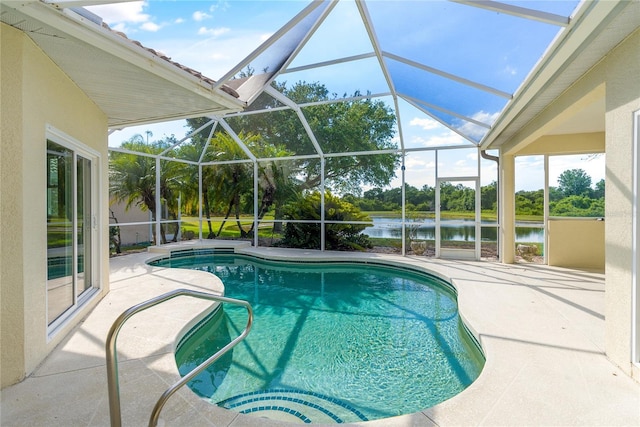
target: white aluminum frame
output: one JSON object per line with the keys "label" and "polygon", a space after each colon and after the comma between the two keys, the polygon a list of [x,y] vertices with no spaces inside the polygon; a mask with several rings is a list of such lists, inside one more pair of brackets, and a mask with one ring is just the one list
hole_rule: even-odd
{"label": "white aluminum frame", "polygon": [[639,272],[640,264],[640,231],[639,198],[638,193],[640,189],[640,109],[633,114],[633,191],[632,220],[632,279],[631,318],[631,362],[637,366],[640,366],[640,276]]}
{"label": "white aluminum frame", "polygon": [[[73,262],[73,304],[64,311],[59,317],[49,324],[48,315],[45,316],[47,340],[48,343],[63,326],[67,324],[86,304],[98,294],[102,286],[101,275],[103,265],[101,251],[103,238],[101,213],[102,206],[99,194],[101,194],[101,154],[72,137],[50,125],[46,125],[45,138],[73,151],[74,178],[73,183],[73,210],[74,214],[73,221],[74,238],[72,244]],[[78,244],[75,234],[77,227],[77,180],[75,168],[78,155],[91,161],[91,188],[90,192],[91,204],[91,279],[91,288],[79,294],[77,287],[77,266]],[[47,279],[45,283],[45,293],[46,305],[48,314],[48,304]],[[48,260],[47,249],[46,247],[44,259]]]}
{"label": "white aluminum frame", "polygon": [[474,220],[475,236],[473,254],[473,259],[477,261],[481,259],[481,219],[480,198],[481,192],[479,176],[473,177],[466,176],[464,177],[436,177],[436,214],[435,216],[436,220],[435,231],[436,229],[435,250],[435,254],[436,258],[460,258],[467,259],[468,257],[463,255],[471,252],[471,250],[465,249],[457,249],[448,253],[447,249],[443,252],[441,245],[441,235],[440,228],[441,224],[440,187],[443,182],[475,182],[475,211]]}
{"label": "white aluminum frame", "polygon": [[[261,92],[265,92],[283,105],[269,109],[234,112],[219,116],[210,115],[211,121],[196,130],[162,153],[158,158],[193,163],[189,161],[166,158],[165,154],[207,126],[212,125],[209,140],[218,125],[222,126],[249,158],[242,160],[203,162],[207,148],[205,144],[198,163],[200,175],[199,180],[199,238],[202,239],[202,199],[203,195],[202,180],[202,165],[252,163],[254,171],[254,219],[255,229],[254,244],[258,245],[257,230],[258,183],[257,166],[258,161],[315,158],[321,159],[321,181],[319,186],[322,206],[321,223],[322,234],[321,249],[325,248],[324,237],[325,222],[324,213],[324,197],[325,181],[324,170],[326,158],[340,156],[370,155],[388,153],[398,153],[401,157],[402,203],[402,253],[405,254],[405,172],[404,159],[408,152],[436,151],[436,159],[438,150],[478,147],[479,143],[461,131],[461,127],[445,121],[426,109],[434,109],[467,123],[486,129],[491,133],[496,124],[482,122],[422,99],[417,99],[408,94],[398,92],[388,67],[388,61],[396,61],[411,67],[508,100],[507,109],[513,103],[514,95],[489,86],[383,50],[379,40],[365,1],[356,1],[355,5],[371,45],[371,51],[356,55],[291,68],[287,68],[336,6],[338,0],[317,0],[308,5],[286,24],[215,83],[213,89],[218,88],[227,83],[285,36],[318,8],[324,8],[305,34],[301,38],[299,44],[283,61],[278,70],[273,70],[263,83],[262,91],[253,94],[246,100],[249,105]],[[360,99],[376,99],[390,96],[393,101],[397,122],[399,142],[399,149],[345,153],[324,153],[301,109],[307,106],[338,102],[347,102]],[[355,96],[316,102],[297,104],[269,85],[280,75],[356,61],[375,57],[378,63],[390,92]],[[295,155],[287,158],[267,159],[256,158],[224,119],[231,117],[276,111],[290,108],[298,117],[315,150],[316,154]],[[398,98],[402,98],[407,103],[468,141],[469,145],[442,147],[428,147],[406,148],[400,118]],[[568,27],[571,21],[567,17],[497,2],[458,0],[459,3],[492,10],[517,16],[526,19],[544,22],[561,28]],[[480,212],[480,189],[476,188],[476,215]],[[157,218],[155,224],[158,236],[161,218]],[[478,156],[478,166],[477,179],[479,184],[480,168],[480,156]],[[159,205],[159,192],[156,191],[157,204]],[[89,2],[98,0],[75,0]],[[439,178],[436,165],[436,180]]]}

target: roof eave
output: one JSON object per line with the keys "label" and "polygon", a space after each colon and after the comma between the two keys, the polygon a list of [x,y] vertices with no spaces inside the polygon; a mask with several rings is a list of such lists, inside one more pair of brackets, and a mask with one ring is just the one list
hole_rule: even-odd
{"label": "roof eave", "polygon": [[[158,55],[111,30],[67,8],[60,9],[54,4],[48,4],[41,1],[23,1],[3,0],[4,5],[18,10],[23,14],[48,25],[77,39],[82,40],[106,53],[124,61],[146,72],[151,73],[180,87],[195,95],[207,99],[220,108],[215,108],[216,114],[223,114],[240,111],[246,107],[245,103],[231,94],[233,90],[229,88],[227,93],[224,88],[214,89],[210,79],[200,78]],[[169,117],[158,118],[145,121],[127,123],[126,126],[169,120]],[[193,117],[195,112],[189,112],[184,115]],[[121,122],[117,127],[125,127]]]}

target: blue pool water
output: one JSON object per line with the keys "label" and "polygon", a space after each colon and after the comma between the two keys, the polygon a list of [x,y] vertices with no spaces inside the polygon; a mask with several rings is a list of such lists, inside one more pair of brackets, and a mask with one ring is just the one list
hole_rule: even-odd
{"label": "blue pool water", "polygon": [[[212,402],[232,410],[288,421],[334,423],[380,419],[425,409],[460,393],[478,377],[484,364],[484,357],[459,318],[455,294],[450,286],[437,278],[396,268],[352,263],[292,263],[270,262],[244,256],[228,254],[211,254],[202,256],[183,256],[157,261],[154,265],[205,270],[217,275],[224,283],[226,296],[249,301],[254,309],[254,324],[248,338],[188,384],[196,393]],[[226,305],[180,342],[176,357],[180,372],[184,375],[239,334],[246,325],[246,310]]]}

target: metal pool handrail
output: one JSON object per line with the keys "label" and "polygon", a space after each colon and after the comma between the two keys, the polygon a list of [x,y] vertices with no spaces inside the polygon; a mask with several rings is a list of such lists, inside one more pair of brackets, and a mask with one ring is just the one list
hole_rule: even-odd
{"label": "metal pool handrail", "polygon": [[253,322],[253,312],[249,302],[215,295],[203,292],[185,289],[176,289],[136,305],[126,310],[116,319],[107,336],[105,347],[106,351],[106,360],[111,427],[118,427],[122,426],[119,389],[116,342],[118,333],[125,322],[135,314],[171,299],[180,296],[186,296],[243,306],[247,309],[248,315],[247,325],[240,335],[183,377],[164,392],[157,402],[152,412],[149,422],[149,426],[155,427],[158,422],[160,412],[168,399],[181,387],[192,379],[245,338],[248,334]]}

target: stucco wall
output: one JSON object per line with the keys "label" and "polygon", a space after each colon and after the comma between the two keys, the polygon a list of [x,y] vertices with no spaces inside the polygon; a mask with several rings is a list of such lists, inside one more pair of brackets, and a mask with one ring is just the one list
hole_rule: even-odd
{"label": "stucco wall", "polygon": [[518,156],[537,155],[545,154],[552,155],[568,155],[590,153],[603,153],[605,150],[605,132],[596,132],[594,133],[567,134],[555,135],[547,135],[538,139],[524,148],[518,151]]}
{"label": "stucco wall", "polygon": [[[2,216],[1,228],[2,242],[2,339],[1,379],[3,387],[16,382],[31,372],[108,289],[108,225],[107,132],[107,118],[99,109],[25,34],[4,24],[0,24],[2,101],[2,166],[1,170]],[[47,233],[46,222],[46,128],[48,124],[101,153],[100,202],[101,265],[100,278],[102,292],[85,307],[51,339],[47,339],[46,296]]]}
{"label": "stucco wall", "polygon": [[640,372],[630,364],[632,287],[632,234],[633,168],[634,161],[633,150],[633,112],[640,109],[640,31],[636,31],[632,36],[610,54],[593,72],[601,74],[606,83],[606,223],[605,227],[606,239],[606,280],[605,305],[606,327],[606,351],[610,359],[637,378]]}
{"label": "stucco wall", "polygon": [[600,270],[604,270],[605,266],[605,228],[604,221],[598,221],[594,219],[569,219],[555,220],[548,221],[548,264],[554,266]]}
{"label": "stucco wall", "polygon": [[0,111],[0,190],[0,349],[0,378],[2,386],[16,382],[24,375],[24,361],[25,345],[23,337],[24,323],[23,285],[24,281],[23,259],[20,255],[23,251],[22,220],[22,174],[22,105],[21,90],[23,83],[23,77],[21,72],[22,54],[20,34],[0,23]]}

